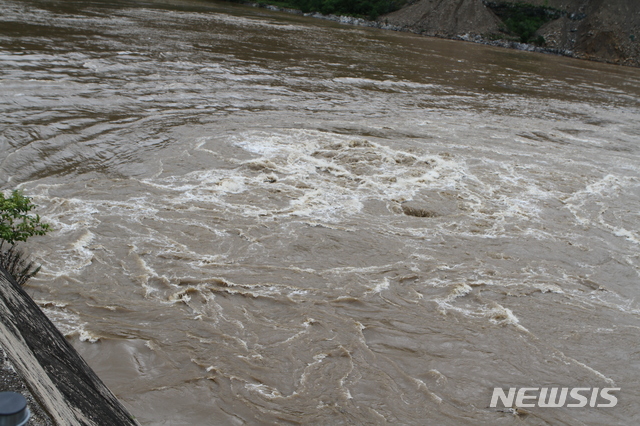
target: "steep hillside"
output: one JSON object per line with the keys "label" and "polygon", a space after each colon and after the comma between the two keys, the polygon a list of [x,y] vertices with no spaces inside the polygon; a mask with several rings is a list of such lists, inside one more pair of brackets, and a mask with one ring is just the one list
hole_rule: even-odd
{"label": "steep hillside", "polygon": [[465,34],[479,35],[497,32],[501,23],[497,16],[488,9],[481,0],[422,0],[412,3],[399,10],[384,16],[381,20],[387,23],[426,35],[448,37]]}
{"label": "steep hillside", "polygon": [[[550,20],[535,32],[535,40],[542,48],[581,58],[635,66],[640,66],[640,0],[527,0],[528,4],[540,7],[540,13],[546,13]],[[518,0],[418,0],[395,12],[383,16],[379,20],[384,23],[422,34],[442,37],[470,39],[497,44],[510,44],[499,39],[521,41],[498,16],[503,8],[524,3]]]}

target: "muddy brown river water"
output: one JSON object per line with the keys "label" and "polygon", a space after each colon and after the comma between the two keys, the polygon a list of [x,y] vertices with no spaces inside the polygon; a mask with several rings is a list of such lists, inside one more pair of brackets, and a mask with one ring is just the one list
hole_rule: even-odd
{"label": "muddy brown river water", "polygon": [[[0,0],[0,190],[21,189],[39,206],[38,212],[56,230],[27,244],[43,270],[27,290],[142,425],[516,425],[634,425],[640,423],[640,70],[351,26],[224,3],[189,1],[94,1]],[[494,388],[616,388],[616,407],[491,408],[490,401]]]}

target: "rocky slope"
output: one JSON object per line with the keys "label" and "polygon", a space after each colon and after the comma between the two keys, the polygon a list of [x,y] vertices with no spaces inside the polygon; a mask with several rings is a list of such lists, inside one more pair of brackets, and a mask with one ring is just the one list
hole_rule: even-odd
{"label": "rocky slope", "polygon": [[[538,30],[537,34],[544,37],[546,49],[563,53],[575,57],[627,65],[640,66],[640,0],[527,0],[529,4],[557,9],[563,12],[560,17],[547,23]],[[428,35],[452,38],[473,39],[477,41],[487,41],[503,35],[499,29],[504,26],[501,21],[487,5],[488,1],[478,0],[418,0],[395,12],[382,16],[379,20],[384,23],[410,31]],[[492,3],[518,3],[520,0],[499,0]]]}
{"label": "rocky slope", "polygon": [[383,22],[419,33],[432,36],[451,37],[466,34],[480,35],[498,32],[501,20],[483,4],[482,0],[419,0],[397,11],[386,15],[380,18]]}

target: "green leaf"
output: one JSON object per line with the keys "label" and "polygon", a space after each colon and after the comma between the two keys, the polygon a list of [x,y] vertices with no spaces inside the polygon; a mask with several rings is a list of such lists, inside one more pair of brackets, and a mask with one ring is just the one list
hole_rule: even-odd
{"label": "green leaf", "polygon": [[8,198],[0,191],[0,240],[13,244],[18,241],[25,241],[30,237],[34,235],[45,235],[51,228],[49,224],[42,223],[39,215],[32,216],[28,214],[35,206],[28,197],[24,196],[20,190],[14,190]]}

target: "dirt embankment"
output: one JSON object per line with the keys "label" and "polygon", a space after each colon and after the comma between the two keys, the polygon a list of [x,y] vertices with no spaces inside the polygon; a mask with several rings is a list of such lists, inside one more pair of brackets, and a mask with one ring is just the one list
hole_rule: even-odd
{"label": "dirt embankment", "polygon": [[386,15],[379,20],[423,34],[432,36],[451,37],[466,34],[487,34],[497,32],[501,23],[500,19],[487,8],[481,0],[419,0],[410,4],[399,10]]}
{"label": "dirt embankment", "polygon": [[[555,9],[562,12],[561,16],[543,25],[536,34],[545,38],[544,48],[580,58],[634,66],[640,66],[640,0],[527,0],[526,3]],[[427,35],[451,38],[460,38],[482,41],[495,40],[503,35],[504,24],[487,5],[487,0],[417,0],[397,11],[381,17],[379,21],[410,31]],[[523,3],[519,0],[493,0],[493,3]]]}

